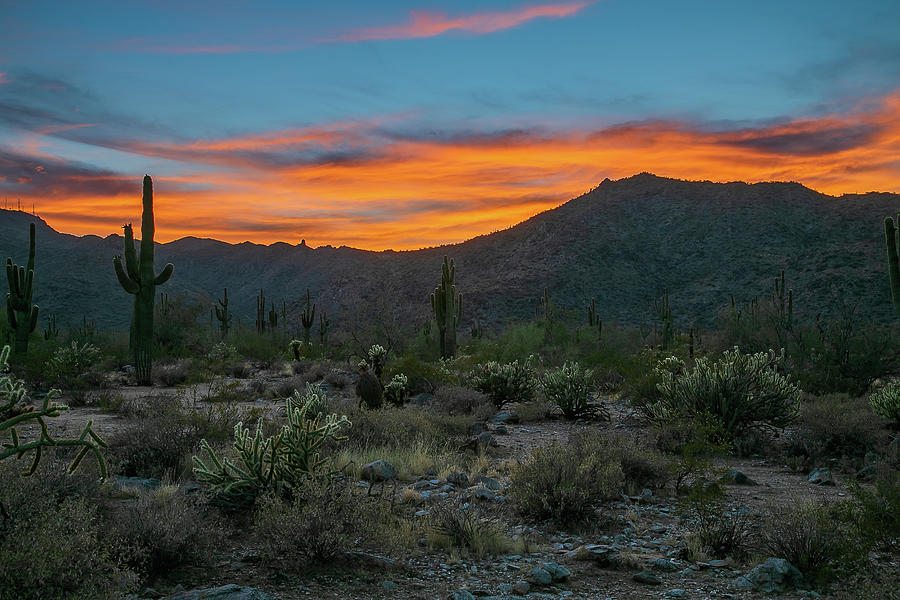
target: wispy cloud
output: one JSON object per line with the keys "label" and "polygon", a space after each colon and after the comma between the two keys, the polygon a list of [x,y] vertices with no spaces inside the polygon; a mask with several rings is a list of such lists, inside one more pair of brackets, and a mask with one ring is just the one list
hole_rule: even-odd
{"label": "wispy cloud", "polygon": [[425,11],[411,11],[409,20],[403,24],[357,29],[323,41],[354,41],[408,39],[432,37],[455,31],[477,34],[485,34],[513,28],[538,18],[562,18],[572,16],[598,0],[541,4],[524,6],[505,11],[476,13],[467,15],[451,16],[442,13]]}
{"label": "wispy cloud", "polygon": [[[259,242],[307,240],[310,244],[343,244],[367,248],[409,248],[458,241],[511,225],[587,191],[605,177],[618,178],[645,171],[676,178],[721,181],[793,180],[830,194],[876,190],[900,192],[900,95],[900,89],[886,96],[861,100],[852,108],[817,117],[787,118],[772,122],[728,124],[671,120],[644,120],[603,127],[562,129],[537,123],[531,128],[473,130],[424,128],[401,118],[343,122],[211,139],[186,140],[158,135],[154,141],[114,135],[103,125],[73,129],[51,115],[33,122],[29,135],[57,136],[123,152],[180,162],[180,174],[157,173],[157,238],[165,240],[193,234],[237,242],[248,239]],[[41,214],[57,227],[72,233],[108,233],[97,223],[119,224],[133,216],[142,173],[118,173],[11,151],[0,153],[0,192],[35,201]]]}
{"label": "wispy cloud", "polygon": [[4,84],[9,83],[8,72],[4,71],[0,71],[0,85]]}

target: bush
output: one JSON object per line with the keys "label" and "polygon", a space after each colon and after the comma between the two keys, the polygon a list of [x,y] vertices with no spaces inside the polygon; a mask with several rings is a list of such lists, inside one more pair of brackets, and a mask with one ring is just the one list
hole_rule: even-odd
{"label": "bush", "polygon": [[850,490],[857,503],[850,518],[858,525],[864,543],[868,546],[881,546],[895,553],[900,547],[900,471],[890,470],[876,480],[873,489],[868,489],[856,484],[850,485]]}
{"label": "bush", "polygon": [[76,475],[67,475],[63,464],[48,462],[43,469],[31,477],[20,477],[20,465],[0,463],[0,502],[7,513],[0,518],[0,600],[53,600],[90,598],[102,599],[122,598],[137,578],[118,564],[100,537],[103,527],[98,510],[83,497],[96,489],[95,477]]}
{"label": "bush", "polygon": [[785,559],[802,572],[808,580],[823,583],[832,578],[835,569],[840,563],[849,564],[861,560],[863,555],[857,543],[858,535],[839,514],[836,506],[820,504],[812,500],[792,506],[772,510],[761,529],[761,545],[767,556]]}
{"label": "bush", "polygon": [[600,415],[603,419],[608,419],[609,415],[603,406],[591,405],[594,388],[592,380],[593,372],[589,369],[582,369],[577,362],[565,363],[562,367],[548,371],[540,380],[540,385],[545,397],[559,407],[565,417],[569,419]]}
{"label": "bush", "polygon": [[467,550],[477,557],[506,554],[512,550],[512,542],[504,534],[506,527],[499,520],[480,517],[472,505],[463,508],[449,504],[435,505],[430,511],[431,525],[428,540],[432,546],[442,548],[458,548]]}
{"label": "bush", "polygon": [[900,429],[900,382],[891,382],[872,394],[869,398],[870,404],[875,413],[890,421],[894,428]]}
{"label": "bush", "polygon": [[158,362],[153,365],[153,381],[159,385],[167,387],[173,387],[187,382],[192,373],[193,364],[191,359],[179,359],[167,362]]}
{"label": "bush", "polygon": [[644,405],[643,410],[655,421],[671,421],[679,418],[708,416],[715,421],[723,437],[731,440],[752,428],[780,428],[792,423],[798,415],[800,390],[775,368],[784,357],[773,352],[744,355],[736,348],[724,353],[721,359],[714,362],[705,357],[697,359],[694,369],[686,371],[684,362],[674,357],[663,360],[656,369],[662,381],[658,385],[661,395],[660,400]]}
{"label": "bush", "polygon": [[548,446],[534,450],[526,461],[517,465],[511,473],[510,493],[521,513],[534,519],[551,519],[562,525],[578,524],[589,518],[599,502],[615,498],[625,491],[639,490],[645,487],[662,487],[670,477],[665,461],[659,454],[649,450],[637,441],[624,436],[588,432],[572,436],[567,443],[554,442]]}
{"label": "bush", "polygon": [[265,560],[278,562],[298,572],[310,564],[324,563],[358,547],[360,540],[369,540],[379,535],[378,523],[382,520],[382,511],[375,498],[362,498],[351,485],[325,477],[315,477],[299,484],[293,500],[285,500],[269,494],[260,500],[255,511],[253,531],[262,543],[262,556]]}
{"label": "bush", "polygon": [[506,403],[519,401],[523,402],[532,400],[536,384],[532,367],[529,359],[520,364],[517,359],[511,363],[503,364],[492,361],[479,365],[471,375],[470,380],[473,388],[487,395],[498,409],[502,408]]}
{"label": "bush", "polygon": [[74,341],[69,345],[57,348],[48,364],[49,371],[56,384],[64,390],[79,388],[78,377],[87,372],[101,357],[100,349],[89,343],[80,344]]}
{"label": "bush", "polygon": [[430,408],[440,413],[450,415],[470,415],[487,416],[494,411],[494,406],[483,393],[458,385],[444,385],[435,390],[435,400]]}

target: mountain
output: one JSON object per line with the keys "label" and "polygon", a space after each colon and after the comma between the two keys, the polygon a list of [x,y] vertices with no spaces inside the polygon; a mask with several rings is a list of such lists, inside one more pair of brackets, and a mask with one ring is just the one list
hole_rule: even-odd
{"label": "mountain", "polygon": [[[679,327],[692,322],[709,326],[732,295],[739,301],[770,295],[773,277],[785,269],[788,286],[793,288],[795,316],[804,320],[837,313],[837,293],[856,306],[858,316],[877,319],[892,318],[884,245],[883,218],[900,210],[900,195],[888,193],[828,196],[794,183],[718,183],[675,180],[644,173],[616,181],[606,180],[584,195],[508,229],[452,245],[414,251],[375,252],[326,246],[235,244],[191,237],[156,246],[157,271],[168,260],[175,264],[174,276],[160,289],[171,297],[181,294],[208,304],[228,287],[232,308],[245,325],[254,322],[256,295],[262,286],[268,302],[298,301],[309,287],[314,302],[327,310],[335,328],[352,315],[370,316],[387,306],[404,318],[423,321],[430,311],[428,295],[439,282],[441,258],[446,254],[457,261],[457,289],[464,294],[464,331],[477,313],[487,326],[497,326],[509,319],[531,318],[545,286],[558,307],[583,313],[592,297],[603,320],[634,324],[653,322],[652,301],[668,289],[674,316]],[[118,286],[110,259],[123,251],[121,235],[77,237],[56,232],[40,219],[23,212],[0,210],[0,257],[10,256],[20,264],[26,260],[28,222],[37,222],[36,281],[35,302],[41,306],[42,320],[56,312],[61,322],[79,323],[83,314],[101,326],[127,327],[132,299]],[[288,320],[297,321],[296,303]]]}

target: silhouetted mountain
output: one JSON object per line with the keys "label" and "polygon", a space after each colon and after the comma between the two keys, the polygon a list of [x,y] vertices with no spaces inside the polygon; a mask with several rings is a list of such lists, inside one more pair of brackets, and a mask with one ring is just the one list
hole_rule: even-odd
{"label": "silhouetted mountain", "polygon": [[[592,297],[603,319],[628,323],[652,322],[651,302],[667,288],[677,324],[713,324],[717,310],[733,296],[739,301],[770,294],[773,276],[786,269],[788,286],[794,289],[795,315],[802,319],[835,312],[834,294],[840,291],[867,318],[892,318],[883,236],[883,217],[898,212],[900,194],[878,193],[829,197],[794,183],[732,183],[688,182],[642,174],[615,181],[605,180],[592,191],[508,229],[453,245],[414,251],[369,252],[345,247],[239,244],[189,237],[156,247],[157,270],[168,260],[175,264],[174,276],[160,289],[172,297],[181,293],[208,303],[227,285],[232,308],[245,324],[253,325],[256,295],[262,286],[269,302],[298,300],[309,286],[314,301],[328,310],[335,328],[348,313],[371,314],[381,295],[404,316],[421,321],[430,313],[428,296],[439,281],[442,255],[456,258],[458,288],[464,295],[464,328],[476,313],[490,327],[511,318],[530,318],[545,286],[558,307],[583,312]],[[83,314],[104,326],[127,327],[132,299],[118,286],[110,259],[123,251],[121,235],[77,237],[56,232],[39,219],[22,212],[0,210],[0,258],[10,256],[21,264],[27,251],[27,222],[37,221],[36,302],[41,305],[42,320],[56,312],[61,322],[79,323]]]}

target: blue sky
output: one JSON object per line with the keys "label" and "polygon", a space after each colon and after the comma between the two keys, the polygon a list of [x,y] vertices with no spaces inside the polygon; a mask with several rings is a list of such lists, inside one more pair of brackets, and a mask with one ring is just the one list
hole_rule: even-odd
{"label": "blue sky", "polygon": [[[736,148],[735,136],[764,139],[753,150],[780,153],[773,162],[752,156],[755,170],[708,165],[698,153],[694,165],[667,164],[660,149],[645,166],[610,154],[629,168],[688,178],[764,180],[786,176],[831,193],[872,190],[900,191],[898,165],[872,162],[874,153],[894,149],[889,134],[873,147],[872,130],[893,131],[897,90],[900,86],[900,2],[687,2],[610,0],[594,2],[200,2],[0,2],[0,194],[33,199],[64,227],[82,234],[107,223],[76,218],[132,206],[124,201],[146,171],[165,181],[172,196],[197,202],[195,229],[208,220],[212,194],[244,203],[253,193],[278,197],[259,206],[262,217],[198,234],[269,241],[295,237],[373,247],[403,247],[458,240],[509,224],[592,187],[604,177],[632,174],[604,160],[580,133],[617,132],[636,125],[652,143],[684,137]],[[559,177],[552,176],[550,164],[521,178],[486,186],[484,169],[464,169],[467,164],[497,161],[492,171],[520,169],[484,149],[510,137],[534,141],[533,152],[559,145]],[[433,170],[453,162],[460,184],[451,187],[418,178],[401,191],[369,176],[373,161],[383,161],[392,183],[418,166],[397,167],[412,143],[440,145]],[[332,164],[367,187],[364,200],[344,185],[321,189],[321,173],[297,172],[299,166]],[[843,180],[839,171],[818,168],[844,159],[849,139],[868,156],[867,175]],[[797,134],[841,141],[817,150],[823,159],[810,166],[807,142],[793,171],[766,166],[797,157]],[[432,221],[446,214],[447,228],[432,228],[409,245],[396,236],[429,206]],[[347,234],[372,224],[372,214],[381,215],[371,236]],[[84,200],[63,211],[58,202],[75,194]],[[271,142],[285,132],[303,133],[283,143]],[[232,155],[208,157],[210,143]],[[204,148],[187,156],[177,151],[191,145]],[[370,160],[361,174],[345,168]]]}

